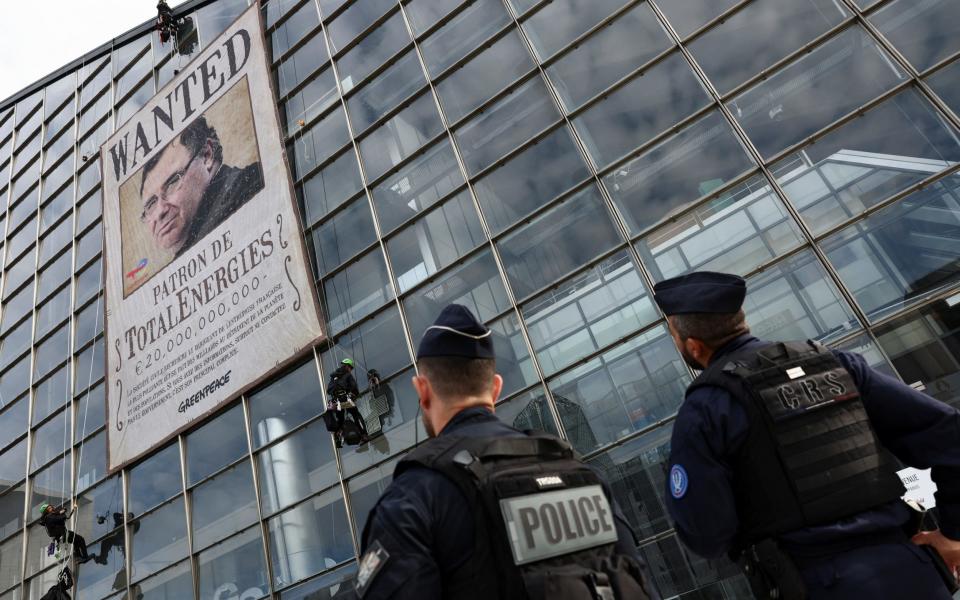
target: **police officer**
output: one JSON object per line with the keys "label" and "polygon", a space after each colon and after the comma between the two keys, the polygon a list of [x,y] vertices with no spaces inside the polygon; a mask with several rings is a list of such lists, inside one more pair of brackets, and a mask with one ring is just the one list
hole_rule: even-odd
{"label": "police officer", "polygon": [[[857,354],[828,350],[812,342],[772,343],[751,336],[741,307],[746,291],[744,279],[728,274],[697,272],[661,282],[654,287],[655,299],[667,317],[670,332],[686,363],[702,372],[688,388],[674,425],[666,500],[680,538],[692,551],[709,558],[726,553],[741,559],[753,587],[777,588],[781,598],[842,599],[950,599],[945,583],[960,564],[960,446],[960,412],[872,368]],[[900,498],[904,492],[894,458],[917,468],[930,468],[937,487],[936,502],[941,520],[939,530],[909,539],[910,510]]]}
{"label": "police officer", "polygon": [[573,457],[569,444],[546,434],[520,432],[499,421],[492,413],[503,382],[496,373],[492,335],[465,307],[455,304],[447,306],[421,339],[417,354],[418,373],[412,381],[420,402],[423,424],[431,439],[406,456],[396,467],[393,481],[370,514],[362,536],[363,551],[356,583],[357,596],[363,599],[472,599],[539,598],[570,599],[658,598],[646,579],[646,569],[637,553],[632,532],[597,474]]}

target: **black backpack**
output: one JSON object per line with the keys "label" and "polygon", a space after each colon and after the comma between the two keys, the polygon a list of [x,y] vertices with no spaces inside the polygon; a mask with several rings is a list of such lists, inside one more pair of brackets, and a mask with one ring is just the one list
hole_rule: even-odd
{"label": "black backpack", "polygon": [[498,574],[484,585],[455,590],[457,598],[553,600],[642,600],[649,597],[640,564],[633,557],[617,552],[618,533],[612,503],[597,473],[574,457],[572,448],[563,440],[543,433],[527,432],[527,436],[486,438],[447,436],[435,438],[409,454],[398,466],[395,477],[414,464],[437,470],[455,482],[470,502],[472,514],[476,515],[476,545],[473,566],[479,574]]}

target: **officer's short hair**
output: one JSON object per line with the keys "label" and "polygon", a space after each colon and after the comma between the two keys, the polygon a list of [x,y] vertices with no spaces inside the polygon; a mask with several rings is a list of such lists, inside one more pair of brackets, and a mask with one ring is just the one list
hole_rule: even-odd
{"label": "officer's short hair", "polygon": [[469,396],[478,396],[490,392],[495,374],[495,360],[487,358],[470,358],[450,356],[441,357],[422,357],[417,362],[419,372],[428,379],[437,395],[443,398],[453,398]]}
{"label": "officer's short hair", "polygon": [[[220,163],[223,159],[223,149],[216,130],[208,124],[204,117],[200,116],[190,123],[179,135],[179,142],[187,148],[192,156],[200,152],[204,144],[209,139],[212,145],[214,162]],[[167,147],[151,157],[144,166],[141,179],[140,192],[142,196],[143,186],[148,174],[157,166],[161,156]]]}
{"label": "officer's short hair", "polygon": [[689,338],[700,340],[712,348],[716,348],[733,338],[749,332],[749,328],[746,323],[744,311],[742,309],[735,313],[699,313],[671,315],[669,319],[680,339],[685,340]]}

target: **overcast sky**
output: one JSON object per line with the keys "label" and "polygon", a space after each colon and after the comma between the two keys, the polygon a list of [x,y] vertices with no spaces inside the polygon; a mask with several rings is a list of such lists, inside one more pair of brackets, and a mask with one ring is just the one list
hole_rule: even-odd
{"label": "overcast sky", "polygon": [[[145,21],[155,17],[157,0],[1,0],[0,5],[0,102],[69,62]],[[186,0],[167,0],[171,6],[177,6]]]}

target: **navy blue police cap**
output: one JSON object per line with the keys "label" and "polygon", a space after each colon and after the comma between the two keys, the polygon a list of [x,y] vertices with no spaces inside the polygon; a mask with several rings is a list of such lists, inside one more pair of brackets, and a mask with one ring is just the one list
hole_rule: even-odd
{"label": "navy blue police cap", "polygon": [[735,313],[740,310],[746,294],[746,285],[744,279],[736,275],[704,271],[699,271],[665,280],[654,286],[655,300],[665,315],[709,313],[720,314]]}
{"label": "navy blue police cap", "polygon": [[428,357],[456,357],[490,359],[495,357],[491,332],[476,319],[470,310],[460,304],[451,304],[445,307],[434,323],[426,331],[421,339],[417,353],[417,359]]}

